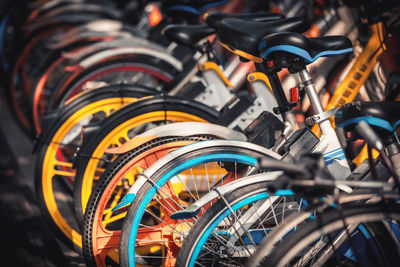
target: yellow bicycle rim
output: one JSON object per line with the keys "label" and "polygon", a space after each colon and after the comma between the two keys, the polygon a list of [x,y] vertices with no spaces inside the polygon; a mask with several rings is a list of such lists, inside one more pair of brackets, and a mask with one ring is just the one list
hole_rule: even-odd
{"label": "yellow bicycle rim", "polygon": [[78,122],[90,115],[100,112],[104,112],[108,116],[115,110],[119,110],[122,106],[137,100],[137,98],[122,98],[118,97],[98,101],[86,106],[75,113],[62,125],[52,139],[48,147],[43,161],[42,178],[42,190],[45,203],[48,211],[53,221],[64,234],[68,238],[80,247],[81,247],[82,241],[81,235],[71,228],[61,214],[59,210],[56,202],[52,184],[52,178],[56,176],[73,177],[75,176],[75,171],[69,171],[57,170],[57,167],[72,168],[72,163],[68,162],[58,161],[56,154],[64,138]]}

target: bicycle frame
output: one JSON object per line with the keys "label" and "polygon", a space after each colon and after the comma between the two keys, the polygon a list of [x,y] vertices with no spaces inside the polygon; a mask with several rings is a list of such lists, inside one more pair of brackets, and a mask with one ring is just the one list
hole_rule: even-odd
{"label": "bicycle frame", "polygon": [[340,106],[344,104],[352,102],[358,93],[361,87],[364,83],[370,74],[374,67],[379,57],[386,48],[386,46],[382,43],[384,39],[384,27],[382,22],[378,22],[380,23],[374,24],[369,27],[372,34],[366,46],[363,51],[359,56],[350,70],[333,95],[327,106],[327,110]]}
{"label": "bicycle frame", "polygon": [[[322,133],[321,136],[320,141],[314,151],[323,153],[324,160],[330,172],[335,179],[344,180],[350,175],[351,171],[337,136],[329,120],[325,120],[321,119],[318,123],[320,129]],[[314,116],[319,116],[321,117],[324,111],[320,102],[319,96],[317,94],[313,83],[312,83],[305,86],[305,89],[315,114]],[[305,68],[299,74],[302,84],[306,84],[312,80]]]}
{"label": "bicycle frame", "polygon": [[[342,180],[347,178],[351,172],[345,156],[335,131],[327,120],[321,120],[317,122],[321,128],[323,133],[317,146],[312,150],[315,152],[319,152],[323,153],[324,159],[331,174],[337,179]],[[305,69],[298,73],[302,85],[303,83],[307,86],[303,86],[310,101],[316,116],[320,115],[324,112],[319,98],[316,92],[316,90],[308,71]],[[289,105],[277,74],[270,70],[266,66],[268,80],[274,93],[276,99],[279,104],[278,107],[285,107]],[[284,139],[283,142],[278,142],[273,150],[277,152],[279,148],[284,142],[284,141],[294,133],[296,128],[292,111],[290,109],[282,112],[282,115],[284,119],[285,129],[282,138]]]}
{"label": "bicycle frame", "polygon": [[[351,68],[332,96],[326,108],[327,111],[353,101],[374,68],[381,54],[385,51],[386,47],[384,43],[383,44],[385,30],[382,21],[369,26],[371,36],[361,54],[356,59]],[[364,147],[357,157],[352,161],[358,165],[368,157],[367,149],[365,145]],[[312,130],[317,136],[321,135],[320,129],[317,125],[313,125]],[[375,151],[373,155],[375,159],[380,154]],[[332,126],[335,127],[333,119],[330,119]]]}
{"label": "bicycle frame", "polygon": [[[372,34],[367,44],[360,55],[359,55],[351,68],[332,96],[326,108],[327,110],[338,107],[344,104],[352,102],[356,96],[373,69],[379,57],[387,47],[382,43],[384,36],[384,26],[382,22],[379,22],[370,26],[369,27]],[[320,133],[318,126],[314,126],[312,129],[315,134],[319,135]]]}

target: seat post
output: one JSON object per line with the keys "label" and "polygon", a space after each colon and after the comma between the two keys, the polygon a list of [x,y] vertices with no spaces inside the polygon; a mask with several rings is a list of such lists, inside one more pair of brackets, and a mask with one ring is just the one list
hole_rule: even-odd
{"label": "seat post", "polygon": [[306,91],[308,97],[313,108],[315,113],[319,114],[323,112],[323,108],[320,102],[319,96],[318,95],[313,84],[312,78],[310,76],[306,68],[305,68],[298,73],[300,77],[302,84],[303,84]]}
{"label": "seat post", "polygon": [[279,106],[279,110],[275,111],[278,113],[283,113],[288,110],[290,110],[290,106],[288,101],[284,92],[278,76],[276,72],[271,71],[267,71],[267,76],[270,82],[272,89],[273,92],[275,96]]}
{"label": "seat post", "polygon": [[[323,113],[324,111],[320,101],[320,99],[315,89],[312,79],[309,74],[306,68],[305,68],[298,72],[298,73],[303,86],[304,86],[305,90],[315,114],[313,115],[318,115]],[[322,134],[327,135],[332,131],[332,128],[330,123],[329,120],[326,120],[319,123],[319,124]]]}
{"label": "seat post", "polygon": [[275,71],[268,68],[264,71],[268,78],[273,92],[278,104],[278,107],[273,108],[274,113],[279,114],[281,114],[284,120],[290,124],[292,132],[296,129],[296,125],[295,118],[292,112],[293,104],[288,102],[285,93],[283,89],[279,78],[276,71]]}
{"label": "seat post", "polygon": [[[324,152],[323,155],[329,170],[334,178],[342,180],[347,178],[350,173],[350,169],[341,147],[340,143],[336,134],[329,120],[323,120],[318,123],[322,133],[320,145]],[[315,114],[313,115],[318,115],[323,113],[324,111],[322,106],[318,95],[316,91],[312,80],[305,66],[298,72],[301,82],[306,91],[306,93],[309,98],[310,102]]]}

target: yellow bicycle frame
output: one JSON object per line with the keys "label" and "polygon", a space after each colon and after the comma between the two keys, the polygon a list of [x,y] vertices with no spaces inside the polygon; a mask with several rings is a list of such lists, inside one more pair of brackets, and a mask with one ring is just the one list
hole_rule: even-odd
{"label": "yellow bicycle frame", "polygon": [[[369,26],[371,36],[366,46],[356,60],[348,73],[340,85],[335,91],[326,108],[327,111],[331,109],[353,101],[366,80],[375,66],[380,55],[387,49],[383,42],[385,34],[385,29],[382,21]],[[368,157],[366,146],[353,161],[358,165]],[[321,133],[317,124],[312,127],[312,131],[319,137]],[[331,122],[334,127],[334,122],[332,118]],[[374,153],[374,158],[378,154]]]}
{"label": "yellow bicycle frame", "polygon": [[215,71],[227,87],[234,88],[235,88],[235,86],[231,84],[227,77],[226,77],[217,64],[211,61],[208,61],[204,63],[198,65],[199,70],[205,72],[203,71],[211,70]]}

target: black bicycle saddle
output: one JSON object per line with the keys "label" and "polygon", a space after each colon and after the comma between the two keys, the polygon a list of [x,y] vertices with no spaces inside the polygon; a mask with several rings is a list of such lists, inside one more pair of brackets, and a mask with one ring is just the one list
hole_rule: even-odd
{"label": "black bicycle saddle", "polygon": [[346,36],[327,36],[311,38],[308,38],[301,34],[293,32],[281,32],[279,33],[275,33],[267,36],[259,43],[260,54],[262,58],[267,59],[275,52],[284,52],[298,56],[304,59],[305,63],[311,63],[320,57],[333,56],[353,52],[352,42]]}
{"label": "black bicycle saddle", "polygon": [[206,25],[170,25],[165,27],[163,31],[163,35],[169,40],[182,44],[190,46],[194,46],[203,39],[215,33],[215,29],[212,28]]}
{"label": "black bicycle saddle", "polygon": [[217,35],[221,44],[233,52],[244,58],[258,62],[264,61],[259,56],[258,45],[262,38],[270,34],[278,32],[286,31],[303,32],[307,30],[307,27],[301,18],[294,18],[263,21],[253,21],[229,18],[223,20],[217,24]]}
{"label": "black bicycle saddle", "polygon": [[256,21],[265,21],[272,20],[283,19],[283,15],[276,13],[268,13],[264,12],[258,13],[239,13],[231,14],[233,13],[215,12],[211,12],[209,13],[205,13],[203,17],[203,18],[208,25],[214,28],[216,28],[218,23],[225,19],[232,18],[247,20]]}

